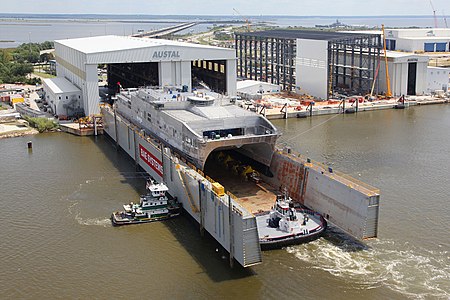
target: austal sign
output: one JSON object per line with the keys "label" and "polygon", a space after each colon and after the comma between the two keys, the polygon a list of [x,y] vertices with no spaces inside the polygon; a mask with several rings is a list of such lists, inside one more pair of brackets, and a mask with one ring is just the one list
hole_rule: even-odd
{"label": "austal sign", "polygon": [[140,158],[151,168],[161,177],[163,177],[163,167],[161,161],[157,158],[145,148],[141,145],[139,143],[139,148]]}
{"label": "austal sign", "polygon": [[153,54],[152,58],[155,59],[165,59],[176,58],[180,58],[180,54],[179,51],[155,51]]}

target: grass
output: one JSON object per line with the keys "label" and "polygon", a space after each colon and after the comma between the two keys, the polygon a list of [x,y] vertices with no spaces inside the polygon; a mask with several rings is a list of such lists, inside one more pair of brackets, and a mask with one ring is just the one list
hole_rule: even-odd
{"label": "grass", "polygon": [[60,124],[58,124],[52,120],[50,120],[46,118],[35,118],[24,116],[24,119],[29,122],[30,126],[37,129],[40,133],[47,131],[50,131],[58,128]]}
{"label": "grass", "polygon": [[40,72],[34,71],[33,74],[40,77],[45,78],[55,78],[56,76],[42,72]]}

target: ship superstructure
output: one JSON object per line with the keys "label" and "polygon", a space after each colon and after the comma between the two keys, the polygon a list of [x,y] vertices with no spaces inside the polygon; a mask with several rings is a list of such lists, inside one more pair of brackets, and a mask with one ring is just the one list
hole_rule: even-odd
{"label": "ship superstructure", "polygon": [[198,168],[203,169],[208,157],[213,151],[233,149],[268,167],[271,161],[277,139],[279,134],[276,128],[264,117],[231,104],[230,98],[207,90],[197,90],[193,92],[183,92],[182,88],[171,87],[157,88],[129,89],[118,94],[117,110],[133,123],[139,125],[148,135],[155,135],[173,150],[181,152],[182,156],[192,163]]}

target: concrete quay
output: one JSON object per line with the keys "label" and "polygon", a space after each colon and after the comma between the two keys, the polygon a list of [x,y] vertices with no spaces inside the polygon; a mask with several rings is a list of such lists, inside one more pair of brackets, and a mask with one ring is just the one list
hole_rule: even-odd
{"label": "concrete quay", "polygon": [[61,131],[72,134],[80,136],[93,136],[103,134],[103,127],[99,124],[96,129],[92,126],[90,126],[80,125],[80,123],[72,122],[69,122],[65,123],[60,123],[60,127]]}
{"label": "concrete quay", "polygon": [[[345,113],[343,111],[353,107],[354,112],[372,111],[386,109],[395,109],[396,105],[399,104],[398,99],[386,99],[377,101],[358,103],[357,107],[355,103],[346,103],[344,110],[341,104],[332,104],[316,102],[311,111],[309,106],[300,105],[295,107],[287,107],[287,113],[279,106],[263,109],[262,105],[256,107],[256,111],[261,114],[265,115],[267,119],[271,120],[275,119],[294,118],[301,117],[303,118],[313,116],[336,114]],[[425,96],[418,96],[416,97],[411,97],[405,100],[405,107],[420,105],[442,104],[449,103],[450,99],[448,98],[440,98]]]}

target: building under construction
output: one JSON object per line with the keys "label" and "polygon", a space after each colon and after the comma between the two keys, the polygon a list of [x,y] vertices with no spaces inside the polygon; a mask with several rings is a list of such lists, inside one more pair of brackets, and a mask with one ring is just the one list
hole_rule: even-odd
{"label": "building under construction", "polygon": [[335,32],[303,30],[271,30],[267,31],[235,33],[235,40],[236,54],[238,59],[237,66],[238,77],[263,81],[281,85],[284,90],[291,91],[296,91],[301,94],[309,94],[321,99],[328,99],[336,92],[346,94],[366,94],[370,92],[374,83],[375,73],[379,64],[382,42],[380,34]]}

